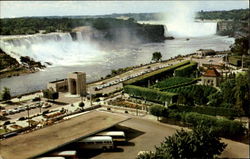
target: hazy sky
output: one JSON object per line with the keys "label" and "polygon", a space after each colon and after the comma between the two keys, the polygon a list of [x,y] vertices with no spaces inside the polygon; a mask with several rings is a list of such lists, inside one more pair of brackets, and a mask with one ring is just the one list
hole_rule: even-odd
{"label": "hazy sky", "polygon": [[224,1],[226,0],[208,1],[204,0],[200,1],[173,1],[167,0],[169,1],[0,1],[0,18],[11,17],[34,16],[52,16],[75,15],[96,15],[118,13],[134,13],[157,12],[165,12],[169,10],[174,6],[183,5],[186,7],[196,11],[203,10],[227,10],[244,8],[248,8],[249,4],[248,0],[244,0]]}

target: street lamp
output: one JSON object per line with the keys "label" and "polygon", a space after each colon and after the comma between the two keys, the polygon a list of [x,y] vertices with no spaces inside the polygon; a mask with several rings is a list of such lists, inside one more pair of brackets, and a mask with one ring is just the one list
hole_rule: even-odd
{"label": "street lamp", "polygon": [[30,119],[30,113],[29,112],[30,108],[29,105],[26,106],[27,108],[28,122],[30,128],[30,122],[29,117]]}

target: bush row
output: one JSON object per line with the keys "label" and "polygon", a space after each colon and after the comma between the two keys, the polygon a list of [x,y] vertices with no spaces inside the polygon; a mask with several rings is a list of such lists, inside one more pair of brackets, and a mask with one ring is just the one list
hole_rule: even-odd
{"label": "bush row", "polygon": [[170,89],[163,90],[169,92],[177,93],[183,97],[183,98],[182,102],[180,99],[179,103],[187,105],[195,105],[193,104],[203,105],[207,104],[208,100],[209,102],[208,96],[216,92],[218,90],[215,88],[210,86],[200,85],[189,85],[187,86]]}
{"label": "bush row", "polygon": [[175,76],[184,77],[189,77],[197,68],[198,63],[196,62],[191,62],[190,64],[177,68],[174,72]]}
{"label": "bush row", "polygon": [[154,87],[159,88],[161,88],[173,86],[189,82],[193,81],[193,78],[181,77],[172,77],[168,78],[159,82],[154,85]]}
{"label": "bush row", "polygon": [[201,114],[193,112],[188,112],[190,113],[179,113],[181,114],[180,117],[183,122],[191,124],[192,126],[203,125],[207,127],[212,127],[215,133],[220,136],[223,137],[233,138],[237,136],[243,136],[245,131],[244,127],[243,127],[242,123],[223,118],[221,119],[219,119],[215,117],[203,114]]}
{"label": "bush row", "polygon": [[190,61],[185,61],[180,63],[179,63],[175,65],[171,66],[161,69],[151,72],[148,73],[129,80],[125,82],[124,81],[124,85],[132,85],[130,84],[137,85],[147,85],[149,79],[154,80],[158,79],[159,78],[161,79],[166,77],[167,76],[173,76],[174,71],[175,69],[180,67],[186,65],[190,64]]}
{"label": "bush row", "polygon": [[204,106],[187,106],[172,104],[174,105],[169,106],[169,108],[173,110],[177,110],[179,112],[195,112],[203,114],[211,115],[215,116],[217,115],[219,116],[232,117],[244,115],[239,111],[235,109],[231,108],[218,107]]}
{"label": "bush row", "polygon": [[210,127],[213,129],[214,133],[222,137],[232,138],[236,137],[243,136],[245,132],[245,128],[244,128],[242,123],[237,121],[233,121],[228,119],[223,118],[219,119],[213,116],[205,115],[206,114],[201,114],[194,112],[178,112],[174,110],[170,110],[166,108],[164,109],[158,109],[159,112],[155,112],[155,109],[153,115],[157,115],[156,116],[160,115],[164,117],[184,122],[186,124],[190,124],[194,127],[199,126],[197,125],[202,125],[206,127]]}
{"label": "bush row", "polygon": [[165,92],[161,92],[156,90],[142,87],[130,85],[128,85],[124,87],[124,92],[129,94],[129,95],[134,97],[138,97],[142,99],[159,103],[171,102],[176,102],[178,97],[176,93]]}
{"label": "bush row", "polygon": [[197,83],[197,81],[200,79],[194,79],[194,80],[184,83],[183,83],[176,85],[171,86],[159,89],[162,91],[164,91],[168,89],[172,89],[180,87],[182,87],[190,85]]}

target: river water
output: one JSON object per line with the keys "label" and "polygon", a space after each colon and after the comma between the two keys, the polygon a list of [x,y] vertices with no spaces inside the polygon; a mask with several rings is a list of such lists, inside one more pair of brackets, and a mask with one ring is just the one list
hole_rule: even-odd
{"label": "river water", "polygon": [[[8,78],[0,79],[0,89],[7,87],[11,89],[11,94],[16,95],[38,90],[44,89],[49,81],[53,81],[59,79],[66,78],[69,72],[80,71],[86,72],[87,76],[87,81],[90,82],[104,77],[112,71],[110,70],[136,65],[144,64],[150,62],[152,57],[152,53],[158,51],[162,53],[164,60],[177,55],[185,55],[194,52],[199,49],[213,49],[219,51],[228,50],[230,45],[234,43],[234,39],[224,36],[209,35],[205,36],[192,37],[189,41],[184,37],[180,37],[173,40],[167,40],[161,43],[152,43],[131,45],[117,46],[112,49],[93,49],[88,52],[91,56],[88,58],[82,58],[87,56],[78,51],[72,50],[72,48],[85,49],[81,46],[86,44],[74,43],[74,47],[72,46],[64,48],[58,43],[47,43],[44,45],[37,45],[33,48],[29,46],[27,51],[20,54],[28,55],[33,54],[33,58],[43,59],[46,57],[45,61],[49,61],[50,59],[54,58],[53,62],[57,64],[35,73]],[[40,52],[41,48],[48,50],[47,54],[41,56]],[[62,54],[64,58],[59,58],[55,56],[58,54]],[[57,48],[50,48],[56,44]],[[70,50],[65,53],[62,52],[67,49]],[[78,61],[74,63],[71,61],[78,59]],[[20,47],[15,50],[20,50]],[[30,44],[31,46],[36,44]],[[66,43],[62,44],[66,46]],[[39,54],[35,54],[35,53],[39,52]]]}

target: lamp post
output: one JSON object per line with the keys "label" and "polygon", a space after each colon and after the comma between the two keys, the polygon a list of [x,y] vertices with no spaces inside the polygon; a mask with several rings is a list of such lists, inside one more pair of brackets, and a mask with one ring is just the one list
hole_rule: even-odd
{"label": "lamp post", "polygon": [[29,113],[30,108],[28,104],[27,106],[27,110],[28,120],[29,128],[30,126],[30,111]]}

